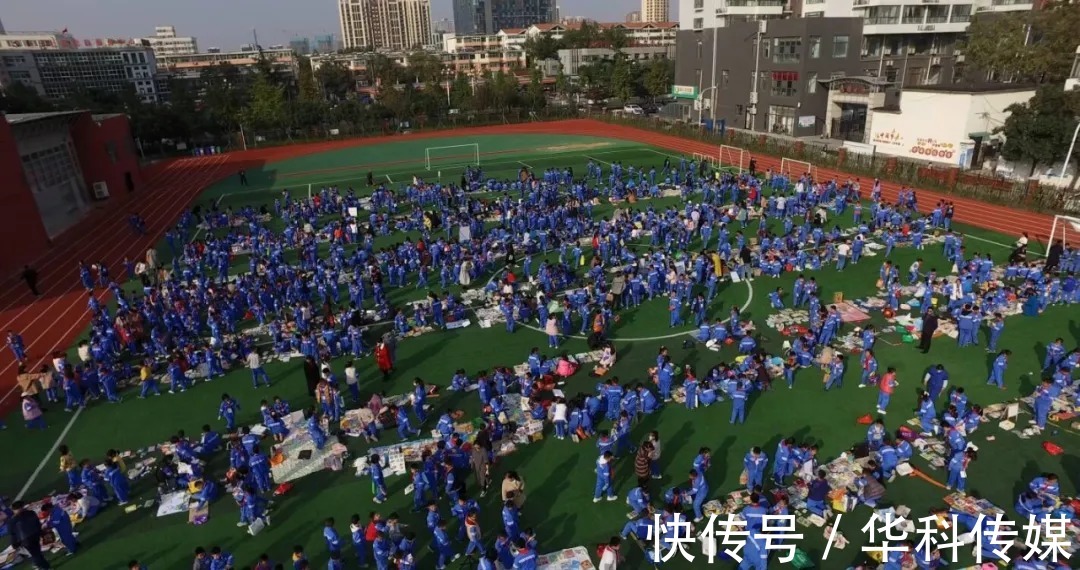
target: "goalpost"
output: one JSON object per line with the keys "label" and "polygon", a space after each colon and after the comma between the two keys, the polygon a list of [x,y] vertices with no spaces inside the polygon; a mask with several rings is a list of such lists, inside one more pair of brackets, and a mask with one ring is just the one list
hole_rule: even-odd
{"label": "goalpost", "polygon": [[434,147],[425,148],[425,168],[430,171],[437,168],[446,167],[472,165],[478,166],[480,162],[479,147],[476,143]]}
{"label": "goalpost", "polygon": [[711,167],[716,168],[718,167],[718,162],[717,157],[708,154],[700,153],[692,153],[692,158],[694,162],[699,164],[703,163],[707,164]]}
{"label": "goalpost", "polygon": [[[1052,226],[1046,246],[1048,248],[1054,241],[1060,241],[1062,245],[1070,244],[1074,245],[1080,243],[1080,217],[1064,215],[1054,215]],[[1029,242],[1029,249],[1031,245]]]}
{"label": "goalpost", "polygon": [[804,175],[809,174],[812,178],[816,178],[816,173],[812,164],[808,162],[786,158],[782,158],[780,170],[782,175],[786,177],[793,184],[799,180]]}
{"label": "goalpost", "polygon": [[737,169],[737,174],[741,174],[749,168],[749,153],[744,149],[737,147],[722,144],[719,148],[719,155],[718,160],[719,168],[726,168]]}

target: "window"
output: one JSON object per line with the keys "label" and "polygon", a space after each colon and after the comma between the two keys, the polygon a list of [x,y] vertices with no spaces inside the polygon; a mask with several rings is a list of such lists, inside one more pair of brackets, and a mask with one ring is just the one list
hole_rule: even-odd
{"label": "window", "polygon": [[768,39],[763,39],[760,44],[761,56],[766,60],[770,59],[770,55],[771,53],[770,49],[771,43]]}
{"label": "window", "polygon": [[824,17],[825,12],[821,11],[816,11],[814,12],[808,12],[804,14],[804,17],[809,18],[820,18]]}
{"label": "window", "polygon": [[768,127],[770,132],[780,134],[792,135],[794,130],[796,113],[795,107],[770,105],[768,113]]}
{"label": "window", "polygon": [[797,63],[800,61],[801,45],[801,38],[795,37],[790,37],[786,38],[773,38],[773,55],[775,63]]}
{"label": "window", "polygon": [[703,18],[695,18],[694,17],[692,26],[694,30],[699,30],[703,28]]}
{"label": "window", "polygon": [[728,69],[721,70],[721,74],[720,89],[727,89],[729,85],[730,74]]}
{"label": "window", "polygon": [[771,77],[771,95],[775,97],[793,97],[797,95],[797,82],[799,77],[797,72],[772,72]]}
{"label": "window", "polygon": [[117,150],[116,145],[114,141],[107,141],[105,144],[105,150],[110,160],[114,165],[117,161]]}
{"label": "window", "polygon": [[951,22],[958,23],[968,22],[971,20],[972,6],[970,5],[952,5]]}
{"label": "window", "polygon": [[694,8],[695,10],[699,10],[703,9],[704,1],[705,0],[694,0]]}
{"label": "window", "polygon": [[833,41],[832,58],[846,58],[848,55],[849,37],[845,35],[843,36],[834,36]]}
{"label": "window", "polygon": [[812,59],[816,59],[820,57],[821,43],[821,36],[811,36],[809,39],[809,57]]}
{"label": "window", "polygon": [[697,59],[699,59],[700,60],[703,56],[703,42],[699,40],[697,43]]}
{"label": "window", "polygon": [[810,72],[807,84],[807,94],[815,94],[817,90],[818,75],[814,72]]}

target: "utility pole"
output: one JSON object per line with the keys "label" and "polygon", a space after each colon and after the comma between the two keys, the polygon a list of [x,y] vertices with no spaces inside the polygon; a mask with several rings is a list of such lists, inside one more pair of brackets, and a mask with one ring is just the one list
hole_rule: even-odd
{"label": "utility pole", "polygon": [[756,131],[756,123],[757,109],[759,94],[758,90],[760,70],[760,56],[762,35],[766,30],[767,20],[762,20],[758,22],[758,28],[755,34],[755,59],[754,76],[752,82],[750,96],[750,131]]}
{"label": "utility pole", "polygon": [[718,85],[716,76],[717,68],[718,46],[718,30],[719,26],[714,26],[713,30],[712,47],[711,78],[711,86],[713,90],[712,96],[710,100],[710,116],[714,124],[713,128],[715,129],[715,115],[717,92]]}

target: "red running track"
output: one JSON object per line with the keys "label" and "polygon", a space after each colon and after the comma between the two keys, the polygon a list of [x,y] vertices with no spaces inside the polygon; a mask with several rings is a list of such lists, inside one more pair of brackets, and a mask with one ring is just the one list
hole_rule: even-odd
{"label": "red running track", "polygon": [[[179,159],[158,163],[144,170],[147,192],[131,201],[128,208],[115,208],[93,213],[56,241],[60,244],[32,263],[38,269],[41,297],[33,298],[23,284],[12,278],[0,284],[0,331],[15,330],[24,336],[32,370],[47,362],[52,352],[69,348],[88,322],[87,295],[78,280],[77,262],[106,263],[113,277],[123,273],[123,258],[142,259],[147,249],[159,242],[169,227],[206,187],[243,169],[255,169],[276,161],[337,149],[381,144],[398,140],[451,137],[461,135],[533,133],[598,136],[640,142],[685,154],[714,154],[718,146],[660,133],[586,119],[562,121],[493,126],[376,137],[250,150],[209,157]],[[1033,236],[1043,234],[1052,222],[1051,216],[1021,211],[916,188],[922,208],[932,208],[937,201],[946,198],[956,204],[955,221],[1011,235],[1027,232]],[[16,363],[9,349],[3,349],[0,360],[0,390],[7,389],[0,399],[0,406],[7,410],[14,404]],[[127,223],[128,211],[138,211],[147,222],[148,236],[134,236]],[[759,170],[780,169],[780,158],[756,154]],[[843,180],[856,177],[838,170],[818,169],[817,178]],[[883,197],[895,201],[901,185],[883,180]],[[94,295],[106,301],[107,291],[98,288]]]}

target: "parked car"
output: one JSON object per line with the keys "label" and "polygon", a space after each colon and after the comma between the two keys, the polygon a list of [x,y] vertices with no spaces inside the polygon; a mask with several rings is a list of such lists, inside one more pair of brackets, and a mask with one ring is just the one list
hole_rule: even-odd
{"label": "parked car", "polygon": [[644,115],[645,112],[640,105],[630,105],[626,105],[623,107],[623,111],[629,114],[636,115]]}

